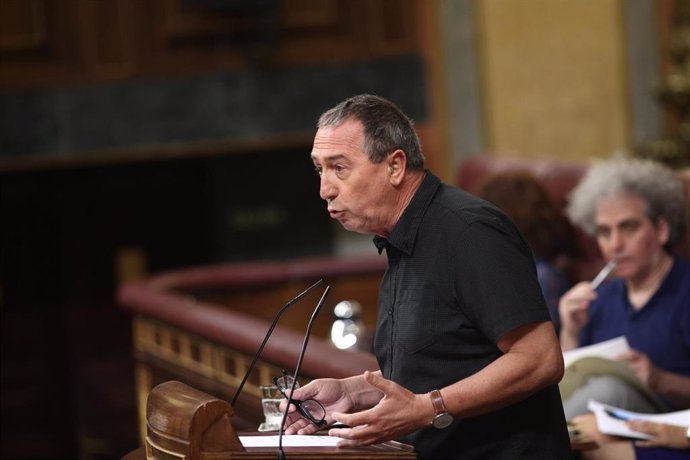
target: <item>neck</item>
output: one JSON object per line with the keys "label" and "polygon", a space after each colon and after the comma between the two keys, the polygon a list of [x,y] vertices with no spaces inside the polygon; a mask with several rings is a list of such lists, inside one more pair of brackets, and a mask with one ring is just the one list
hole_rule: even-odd
{"label": "neck", "polygon": [[658,289],[673,265],[673,258],[667,252],[663,251],[660,257],[651,267],[649,271],[638,279],[634,278],[626,280],[626,286],[628,291],[628,295],[631,303],[637,310],[641,309]]}
{"label": "neck", "polygon": [[410,203],[416,192],[419,189],[426,173],[423,171],[408,174],[400,185],[394,205],[395,212],[391,213],[391,218],[384,232],[378,233],[379,235],[387,238],[399,220],[405,210]]}

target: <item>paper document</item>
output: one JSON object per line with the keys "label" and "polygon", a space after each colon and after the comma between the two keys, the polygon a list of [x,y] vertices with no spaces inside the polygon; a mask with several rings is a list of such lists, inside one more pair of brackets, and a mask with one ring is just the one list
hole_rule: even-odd
{"label": "paper document", "polygon": [[572,363],[578,359],[591,356],[604,358],[613,359],[618,355],[630,349],[627,339],[623,336],[621,336],[603,342],[570,350],[563,353],[565,367],[568,367]]}
{"label": "paper document", "polygon": [[596,417],[598,429],[601,433],[632,438],[643,439],[652,439],[653,436],[629,429],[625,423],[626,420],[636,419],[669,424],[686,427],[690,426],[690,410],[686,410],[668,413],[656,414],[639,413],[630,411],[604,404],[594,400],[590,400],[588,404],[588,409],[594,413]]}
{"label": "paper document", "polygon": [[[313,447],[317,446],[334,447],[342,438],[331,436],[309,435],[284,435],[282,443],[283,447]],[[266,436],[239,436],[240,441],[244,447],[278,447],[278,435],[268,435]]]}

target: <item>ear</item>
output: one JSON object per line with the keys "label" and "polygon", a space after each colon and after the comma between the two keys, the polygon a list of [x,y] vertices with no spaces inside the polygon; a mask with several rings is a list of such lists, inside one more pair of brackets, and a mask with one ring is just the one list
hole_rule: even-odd
{"label": "ear", "polygon": [[670,234],[670,225],[666,217],[660,216],[662,217],[657,218],[655,226],[656,227],[657,239],[660,245],[662,246],[666,245],[669,240]]}
{"label": "ear", "polygon": [[398,149],[388,154],[386,161],[387,171],[391,184],[394,186],[398,186],[403,181],[406,171],[407,158],[403,150]]}

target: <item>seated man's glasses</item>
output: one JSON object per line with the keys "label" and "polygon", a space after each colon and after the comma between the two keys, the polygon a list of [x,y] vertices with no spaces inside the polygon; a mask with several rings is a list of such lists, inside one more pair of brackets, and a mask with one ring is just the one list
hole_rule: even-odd
{"label": "seated man's glasses", "polygon": [[[293,398],[290,403],[294,404],[298,412],[304,417],[317,426],[322,426],[326,424],[325,418],[326,412],[323,406],[317,401],[312,399],[304,400],[297,400]],[[283,375],[272,379],[278,389],[285,398],[288,398],[286,392],[292,389],[294,378],[284,371],[283,370]],[[299,387],[299,381],[295,385],[295,389]]]}

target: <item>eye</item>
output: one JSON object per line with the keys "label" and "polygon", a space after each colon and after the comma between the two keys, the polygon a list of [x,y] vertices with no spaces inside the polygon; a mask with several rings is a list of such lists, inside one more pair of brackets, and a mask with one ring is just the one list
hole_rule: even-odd
{"label": "eye", "polygon": [[636,221],[625,221],[621,227],[622,231],[629,233],[633,233],[640,227],[640,223]]}
{"label": "eye", "polygon": [[340,164],[336,164],[333,169],[334,169],[336,176],[340,179],[346,179],[349,175],[351,171],[351,169],[346,165]]}
{"label": "eye", "polygon": [[322,174],[322,168],[320,166],[316,166],[315,165],[314,170],[318,176],[321,176]]}
{"label": "eye", "polygon": [[596,237],[599,238],[607,238],[609,235],[610,234],[610,230],[608,228],[598,227],[596,230]]}

